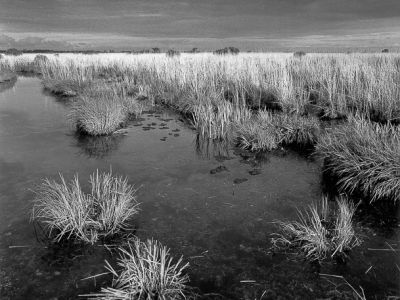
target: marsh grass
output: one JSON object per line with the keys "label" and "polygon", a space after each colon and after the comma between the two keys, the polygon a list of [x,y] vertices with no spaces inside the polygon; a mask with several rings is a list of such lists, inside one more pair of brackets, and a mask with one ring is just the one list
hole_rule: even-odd
{"label": "marsh grass", "polygon": [[321,203],[310,205],[306,211],[298,211],[298,221],[277,221],[276,223],[281,231],[271,240],[274,246],[279,249],[292,248],[298,249],[308,260],[322,260],[328,257],[343,259],[349,251],[361,243],[355,232],[352,219],[356,209],[355,205],[349,201],[343,195],[336,200],[337,209],[331,209],[326,197],[323,198]]}
{"label": "marsh grass", "polygon": [[320,139],[316,147],[316,154],[325,161],[324,167],[326,172],[336,175],[338,178],[337,185],[340,191],[349,193],[360,192],[365,196],[369,198],[371,202],[381,200],[391,200],[395,202],[400,198],[400,154],[399,150],[400,144],[400,133],[399,128],[390,124],[382,125],[376,123],[372,123],[366,119],[359,117],[354,117],[346,124],[330,129],[324,137]]}
{"label": "marsh grass", "polygon": [[84,134],[95,136],[106,135],[111,134],[120,128],[124,126],[129,119],[140,116],[144,110],[153,106],[151,100],[145,95],[145,91],[140,87],[135,87],[135,89],[128,89],[125,83],[110,83],[106,84],[101,81],[94,81],[82,91],[80,96],[71,105],[71,109],[69,117],[76,125],[78,131]]}
{"label": "marsh grass", "polygon": [[99,238],[107,238],[127,229],[129,222],[134,215],[138,213],[138,203],[135,197],[136,190],[128,184],[127,178],[118,177],[114,177],[112,173],[100,173],[97,171],[90,176],[91,193],[87,193],[83,192],[77,174],[70,183],[67,183],[62,175],[60,175],[60,182],[46,178],[37,190],[32,213],[32,220],[38,221],[44,225],[49,237],[55,242],[59,242],[65,239],[77,239],[92,244],[96,243]]}
{"label": "marsh grass", "polygon": [[117,96],[108,97],[103,95],[96,98],[88,96],[81,96],[77,101],[72,104],[69,118],[76,123],[77,129],[80,133],[96,136],[111,134],[123,126],[123,125],[127,120],[127,115],[123,105],[122,105]]}
{"label": "marsh grass", "polygon": [[84,82],[78,82],[74,80],[65,80],[47,79],[43,79],[42,83],[44,87],[44,89],[55,95],[63,97],[75,97],[81,93],[88,85],[88,83]]}
{"label": "marsh grass", "polygon": [[149,240],[142,242],[138,239],[128,242],[127,248],[119,248],[120,255],[117,261],[118,270],[114,268],[106,261],[106,268],[113,276],[112,287],[102,288],[100,293],[96,294],[88,295],[90,299],[107,300],[129,300],[133,299],[144,300],[158,299],[162,300],[177,299],[186,299],[187,285],[189,278],[184,272],[188,265],[182,263],[182,257],[176,261],[170,256],[168,248],[157,241],[153,240]]}
{"label": "marsh grass", "polygon": [[310,117],[303,117],[296,114],[288,115],[289,114],[273,113],[265,110],[263,111],[259,111],[256,116],[245,122],[236,123],[237,138],[239,146],[253,151],[260,150],[265,150],[270,151],[282,146],[287,146],[294,145],[302,148],[306,148],[314,145],[318,140],[320,133],[320,127],[319,122],[317,119]]}

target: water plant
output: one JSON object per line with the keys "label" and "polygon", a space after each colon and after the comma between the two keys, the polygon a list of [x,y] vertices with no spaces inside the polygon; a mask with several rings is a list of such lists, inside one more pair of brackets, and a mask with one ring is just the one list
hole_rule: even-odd
{"label": "water plant", "polygon": [[323,260],[328,256],[341,258],[345,257],[347,252],[361,243],[355,232],[352,218],[357,207],[344,196],[340,196],[336,201],[336,209],[331,209],[326,197],[323,198],[320,204],[309,205],[308,210],[302,211],[298,210],[298,221],[277,221],[276,223],[280,229],[280,233],[275,234],[271,240],[274,246],[279,249],[294,248],[304,254],[307,259],[314,260]]}
{"label": "water plant", "polygon": [[119,248],[120,255],[117,261],[118,269],[113,268],[110,263],[106,262],[106,268],[113,276],[112,287],[102,288],[100,293],[96,294],[88,295],[90,299],[105,300],[120,300],[141,299],[145,300],[158,299],[162,300],[173,299],[186,299],[187,285],[189,278],[184,272],[188,265],[182,263],[182,257],[178,260],[174,262],[169,253],[170,250],[159,242],[153,239],[142,242],[138,239],[134,239],[133,241],[129,241],[126,248]]}
{"label": "water plant", "polygon": [[400,146],[400,132],[399,128],[391,124],[381,125],[376,123],[372,123],[364,118],[358,117],[354,117],[346,124],[328,129],[327,134],[321,138],[316,146],[316,154],[324,160],[324,167],[326,172],[336,175],[338,179],[337,184],[340,191],[349,193],[360,192],[365,196],[369,198],[371,202],[381,200],[391,200],[395,202],[400,198],[400,154],[398,150]]}
{"label": "water plant", "polygon": [[128,182],[126,178],[114,176],[111,171],[107,173],[100,173],[98,170],[90,176],[91,193],[85,193],[82,189],[78,179],[78,175],[75,175],[73,180],[68,184],[60,173],[60,182],[53,180],[45,179],[39,188],[35,191],[36,195],[34,202],[32,213],[32,220],[38,221],[44,225],[49,237],[55,242],[59,242],[64,239],[76,239],[87,243],[94,244],[100,238],[110,237],[128,228],[129,222],[138,211],[138,203],[135,196],[136,191]]}

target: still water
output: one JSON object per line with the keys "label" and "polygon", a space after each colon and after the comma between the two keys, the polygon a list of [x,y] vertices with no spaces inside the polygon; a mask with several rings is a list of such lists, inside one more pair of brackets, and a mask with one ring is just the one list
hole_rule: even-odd
{"label": "still water", "polygon": [[[272,221],[296,218],[296,209],[304,207],[321,198],[320,164],[293,153],[254,155],[241,152],[229,145],[217,144],[196,138],[196,134],[175,114],[165,110],[146,113],[120,133],[109,137],[94,138],[77,136],[68,119],[68,103],[44,93],[39,79],[19,77],[16,85],[0,92],[0,299],[76,299],[79,295],[97,291],[108,282],[109,278],[83,279],[104,272],[104,260],[113,261],[110,252],[100,245],[80,248],[50,247],[38,241],[38,234],[30,220],[33,195],[32,190],[45,178],[56,179],[61,172],[68,180],[77,172],[81,182],[87,182],[90,174],[97,169],[107,171],[111,168],[114,173],[127,176],[130,183],[138,187],[137,198],[141,205],[141,211],[132,225],[141,239],[154,238],[171,248],[172,254],[190,263],[189,272],[191,284],[205,299],[312,299],[332,296],[336,285],[343,281],[320,277],[318,273],[342,275],[356,287],[362,285],[369,297],[379,299],[387,295],[398,295],[399,263],[398,255],[392,251],[373,251],[368,249],[386,249],[388,243],[398,249],[396,230],[382,233],[371,228],[362,229],[365,234],[363,246],[353,252],[347,265],[337,265],[331,261],[317,268],[291,255],[271,253],[269,237],[276,230]],[[337,289],[349,291],[348,287],[338,285]]]}

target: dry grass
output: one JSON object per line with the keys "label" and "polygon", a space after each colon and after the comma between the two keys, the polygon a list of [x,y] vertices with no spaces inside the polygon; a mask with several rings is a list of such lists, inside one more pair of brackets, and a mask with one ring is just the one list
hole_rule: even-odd
{"label": "dry grass", "polygon": [[313,146],[317,141],[319,137],[320,131],[319,121],[314,118],[307,118],[299,116],[295,114],[291,115],[283,114],[276,114],[266,111],[259,111],[256,116],[248,121],[236,123],[236,127],[238,143],[241,147],[254,151],[257,150],[265,150],[269,151],[285,145],[294,145],[304,147]]}
{"label": "dry grass", "polygon": [[90,176],[91,193],[87,193],[83,192],[77,176],[68,184],[60,174],[61,183],[53,180],[45,179],[41,186],[37,189],[31,218],[44,224],[50,237],[56,242],[60,242],[64,238],[69,239],[71,238],[81,240],[88,243],[93,244],[101,237],[108,237],[114,235],[127,228],[129,222],[134,215],[138,213],[138,204],[134,195],[136,191],[128,183],[126,178],[118,177],[114,177],[111,172],[107,173],[100,173],[97,171]]}
{"label": "dry grass", "polygon": [[400,133],[399,128],[389,124],[381,125],[372,123],[365,119],[359,117],[350,119],[348,124],[332,128],[328,132],[319,142],[316,147],[316,152],[318,156],[325,160],[325,170],[338,176],[338,186],[341,191],[351,193],[356,191],[360,191],[372,201],[383,200],[391,200],[395,202],[400,198],[400,154],[399,150],[400,144]]}
{"label": "dry grass", "polygon": [[73,103],[70,114],[70,119],[75,121],[78,131],[90,135],[106,135],[111,134],[122,126],[127,119],[127,115],[117,96],[108,97],[106,96],[101,96],[97,98],[82,96],[79,100]]}
{"label": "dry grass", "polygon": [[352,218],[355,212],[356,207],[343,196],[336,200],[337,209],[333,210],[329,208],[327,198],[323,198],[321,204],[316,204],[312,205],[305,211],[298,211],[299,221],[280,221],[276,222],[282,232],[274,235],[277,237],[272,238],[273,245],[277,248],[284,248],[293,247],[300,250],[308,260],[324,260],[327,256],[334,257],[342,257],[349,251],[356,246],[360,244],[360,240],[356,235],[354,230]]}
{"label": "dry grass", "polygon": [[119,270],[115,270],[107,261],[106,269],[114,276],[112,287],[106,288],[102,288],[101,292],[97,294],[88,295],[90,299],[105,300],[122,300],[141,299],[145,300],[158,299],[164,300],[175,299],[186,299],[185,294],[189,277],[183,273],[189,264],[183,264],[181,258],[175,262],[169,253],[169,249],[153,239],[145,242],[136,239],[128,243],[127,249],[119,248],[120,256],[117,263]]}

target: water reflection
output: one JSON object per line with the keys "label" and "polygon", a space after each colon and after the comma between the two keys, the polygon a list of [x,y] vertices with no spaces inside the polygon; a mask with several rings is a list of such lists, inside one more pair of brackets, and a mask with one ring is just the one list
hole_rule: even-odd
{"label": "water reflection", "polygon": [[229,139],[211,139],[200,134],[197,134],[194,142],[195,146],[195,150],[198,156],[204,159],[214,158],[221,162],[228,159],[231,159],[229,149],[233,147]]}
{"label": "water reflection", "polygon": [[0,83],[0,93],[8,89],[9,89],[13,88],[15,84],[17,81],[17,77],[14,78],[9,81],[4,82]]}
{"label": "water reflection", "polygon": [[113,151],[117,150],[119,146],[125,137],[125,134],[116,134],[108,136],[92,136],[76,134],[75,137],[76,137],[77,145],[81,151],[78,153],[85,155],[90,158],[94,158],[99,159],[104,158],[111,154]]}

